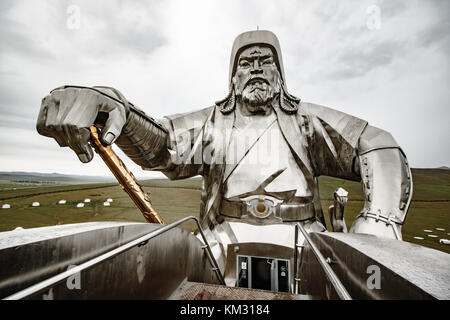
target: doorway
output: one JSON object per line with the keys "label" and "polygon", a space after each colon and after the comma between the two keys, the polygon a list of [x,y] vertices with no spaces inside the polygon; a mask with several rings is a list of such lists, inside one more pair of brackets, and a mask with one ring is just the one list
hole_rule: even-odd
{"label": "doorway", "polygon": [[289,274],[289,261],[287,260],[268,257],[242,256],[238,255],[237,260],[237,273],[238,277],[236,286],[241,287],[258,289],[274,291],[289,292],[289,285],[290,281]]}

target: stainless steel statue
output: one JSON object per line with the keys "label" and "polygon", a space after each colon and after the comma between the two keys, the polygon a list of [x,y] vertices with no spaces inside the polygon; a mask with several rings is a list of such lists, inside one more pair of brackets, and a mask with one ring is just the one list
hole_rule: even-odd
{"label": "stainless steel statue", "polygon": [[[101,139],[107,145],[115,143],[135,162],[144,169],[161,171],[171,179],[181,179],[201,175],[203,179],[203,186],[200,217],[220,266],[224,268],[228,244],[247,242],[269,242],[282,245],[292,242],[295,223],[300,221],[308,231],[325,231],[317,179],[321,174],[362,182],[365,195],[364,207],[350,228],[350,233],[365,233],[387,238],[401,239],[401,228],[405,220],[412,193],[411,175],[405,155],[389,133],[369,125],[366,121],[326,107],[302,101],[288,92],[279,42],[275,35],[268,31],[252,31],[238,35],[233,45],[230,64],[230,90],[226,98],[207,108],[194,112],[169,116],[156,121],[134,106],[116,89],[105,87],[91,87],[65,86],[55,89],[43,100],[36,128],[40,134],[54,138],[62,148],[68,146],[75,151],[82,162],[89,162],[94,155],[89,144],[89,127],[94,124],[103,127]],[[338,230],[347,230],[341,225]]]}

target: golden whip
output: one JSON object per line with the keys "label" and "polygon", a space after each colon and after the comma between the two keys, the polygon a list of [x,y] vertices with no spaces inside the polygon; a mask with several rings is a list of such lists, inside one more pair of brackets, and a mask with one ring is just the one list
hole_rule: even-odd
{"label": "golden whip", "polygon": [[100,155],[100,156],[117,179],[122,188],[130,197],[140,210],[147,221],[151,223],[164,224],[166,223],[152,206],[151,201],[148,195],[137,181],[132,172],[128,170],[120,158],[116,155],[111,146],[104,146],[99,139],[97,128],[91,125],[90,129],[91,137],[91,141],[96,153]]}

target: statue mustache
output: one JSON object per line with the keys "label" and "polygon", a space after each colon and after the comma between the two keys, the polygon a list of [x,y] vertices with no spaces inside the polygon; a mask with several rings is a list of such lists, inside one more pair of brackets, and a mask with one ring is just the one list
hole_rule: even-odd
{"label": "statue mustache", "polygon": [[263,85],[271,86],[270,85],[269,81],[264,78],[260,77],[252,77],[245,83],[244,88],[248,87],[249,85],[253,85],[253,86],[250,90],[251,93],[255,91],[256,90],[264,90],[268,89]]}

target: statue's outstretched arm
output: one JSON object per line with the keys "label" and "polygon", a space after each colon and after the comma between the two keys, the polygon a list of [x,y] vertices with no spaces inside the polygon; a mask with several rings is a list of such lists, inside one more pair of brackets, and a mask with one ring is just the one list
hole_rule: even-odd
{"label": "statue's outstretched arm", "polygon": [[405,155],[389,133],[369,125],[366,121],[326,107],[309,103],[302,103],[302,109],[311,115],[311,122],[313,126],[314,138],[310,148],[313,161],[315,176],[326,175],[356,181],[362,181],[365,195],[365,202],[364,207],[353,223],[350,232],[375,234],[380,236],[394,238],[401,238],[401,227],[405,220],[412,194],[412,179],[410,171]]}
{"label": "statue's outstretched arm", "polygon": [[152,168],[164,165],[168,157],[168,152],[166,147],[168,139],[168,130],[130,103],[118,90],[108,87],[88,87],[68,85],[53,89],[50,94],[43,99],[36,127],[38,132],[42,135],[54,138],[61,147],[70,147],[78,156],[81,162],[89,162],[93,157],[93,152],[89,144],[90,136],[89,127],[95,124],[102,129],[101,140],[106,146],[116,142],[123,151],[135,162],[145,168]]}
{"label": "statue's outstretched arm", "polygon": [[167,165],[169,155],[167,147],[169,136],[168,131],[163,125],[147,115],[142,111],[131,105],[129,108],[130,112],[127,116],[127,120],[122,130],[121,134],[115,142],[118,146],[128,157],[143,168],[151,168],[155,170],[159,169],[163,170]]}
{"label": "statue's outstretched arm", "polygon": [[407,212],[412,196],[412,179],[411,174],[406,157],[391,135],[387,132],[372,126],[367,126],[363,132],[359,140],[358,153],[359,167],[365,195],[365,201],[364,208],[355,220],[349,232],[374,234],[380,236],[401,239],[401,228],[405,220]]}

